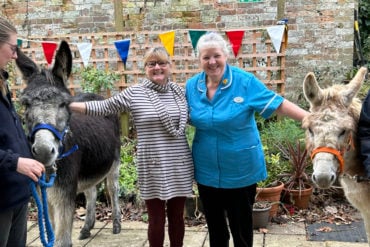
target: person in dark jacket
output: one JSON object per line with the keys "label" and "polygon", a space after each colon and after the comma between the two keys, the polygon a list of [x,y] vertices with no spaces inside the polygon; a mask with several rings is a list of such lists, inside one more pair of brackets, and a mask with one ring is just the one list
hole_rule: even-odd
{"label": "person in dark jacket", "polygon": [[357,134],[360,145],[360,153],[366,173],[366,177],[370,179],[370,90],[363,102],[358,125],[358,134]]}
{"label": "person in dark jacket", "polygon": [[9,89],[6,81],[9,75],[5,70],[7,63],[17,58],[17,32],[13,25],[4,18],[0,18],[0,197],[0,247],[11,246],[22,247],[26,245],[28,204],[31,193],[29,184],[32,180],[36,182],[45,170],[43,164],[33,159],[28,142],[20,121],[11,100]]}

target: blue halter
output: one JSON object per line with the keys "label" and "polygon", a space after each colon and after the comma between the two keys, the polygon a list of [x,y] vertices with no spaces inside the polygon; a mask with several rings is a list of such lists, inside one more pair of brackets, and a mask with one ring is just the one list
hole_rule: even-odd
{"label": "blue halter", "polygon": [[[38,211],[38,221],[41,241],[44,247],[52,247],[54,244],[55,238],[51,223],[50,222],[48,211],[47,197],[46,188],[51,187],[54,183],[56,175],[55,173],[50,175],[49,182],[45,182],[45,174],[43,174],[37,183],[32,181],[30,184],[33,197],[34,197],[37,205]],[[62,143],[65,136],[68,131],[68,126],[61,132],[60,132],[52,126],[48,124],[37,124],[33,129],[29,136],[32,140],[36,132],[41,129],[46,129],[51,131],[54,135],[60,142],[58,159],[61,159],[69,155],[78,150],[78,144],[74,145],[71,149],[64,153],[64,147]],[[36,187],[38,183],[41,189],[42,203],[39,197]],[[45,224],[48,241],[47,242],[44,235],[45,231],[44,224]]]}
{"label": "blue halter", "polygon": [[78,150],[78,146],[77,144],[72,147],[71,149],[66,152],[64,152],[64,147],[62,143],[63,140],[68,131],[69,128],[67,127],[61,132],[60,132],[55,128],[51,125],[47,124],[37,124],[32,130],[30,135],[28,136],[32,139],[37,131],[41,129],[46,129],[52,132],[56,138],[60,141],[59,152],[58,160],[68,156],[77,150]]}

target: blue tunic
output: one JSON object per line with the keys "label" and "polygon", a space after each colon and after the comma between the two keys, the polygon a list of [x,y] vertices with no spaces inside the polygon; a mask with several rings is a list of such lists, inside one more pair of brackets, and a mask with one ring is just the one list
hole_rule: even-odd
{"label": "blue tunic", "polygon": [[190,122],[196,129],[195,135],[192,147],[192,152],[195,168],[195,179],[201,184],[218,188],[239,188],[253,184],[266,178],[267,174],[264,156],[261,142],[254,115],[258,113],[264,118],[268,118],[280,105],[285,99],[268,88],[252,74],[233,66],[227,65],[223,78],[212,100],[207,99],[206,76],[204,72],[198,73],[187,81],[186,88],[186,95],[189,106]]}

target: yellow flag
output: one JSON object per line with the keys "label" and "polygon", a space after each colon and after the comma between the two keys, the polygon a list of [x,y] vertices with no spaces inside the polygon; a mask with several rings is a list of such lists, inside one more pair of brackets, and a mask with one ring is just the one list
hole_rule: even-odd
{"label": "yellow flag", "polygon": [[171,57],[172,56],[174,55],[174,47],[175,35],[175,31],[170,31],[165,33],[159,34],[159,37],[163,45]]}

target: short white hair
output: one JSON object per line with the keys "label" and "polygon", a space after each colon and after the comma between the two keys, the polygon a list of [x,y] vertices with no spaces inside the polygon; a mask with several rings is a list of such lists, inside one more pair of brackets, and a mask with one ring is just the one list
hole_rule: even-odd
{"label": "short white hair", "polygon": [[196,48],[197,53],[198,57],[200,55],[200,51],[204,49],[205,48],[220,48],[224,53],[227,57],[230,53],[229,46],[225,39],[218,33],[214,32],[207,32],[206,34],[202,35],[198,41]]}

